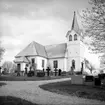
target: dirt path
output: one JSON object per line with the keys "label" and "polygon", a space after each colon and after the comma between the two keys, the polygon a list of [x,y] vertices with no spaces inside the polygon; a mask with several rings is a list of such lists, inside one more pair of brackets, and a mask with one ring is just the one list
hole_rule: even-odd
{"label": "dirt path", "polygon": [[69,78],[64,78],[66,79],[49,80],[41,81],[1,81],[7,83],[7,85],[2,86],[0,89],[0,96],[8,96],[6,95],[18,97],[25,99],[29,101],[43,105],[105,105],[105,102],[98,101],[96,100],[84,99],[76,97],[70,96],[66,96],[50,92],[44,90],[40,88],[39,89],[39,85],[45,84],[48,83],[62,81],[69,80]]}

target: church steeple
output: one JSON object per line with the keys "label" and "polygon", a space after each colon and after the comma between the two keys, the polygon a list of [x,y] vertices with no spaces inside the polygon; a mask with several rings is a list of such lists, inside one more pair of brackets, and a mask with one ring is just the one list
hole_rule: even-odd
{"label": "church steeple", "polygon": [[72,24],[71,30],[73,30],[79,34],[80,34],[80,29],[77,21],[76,12],[74,10],[74,14]]}

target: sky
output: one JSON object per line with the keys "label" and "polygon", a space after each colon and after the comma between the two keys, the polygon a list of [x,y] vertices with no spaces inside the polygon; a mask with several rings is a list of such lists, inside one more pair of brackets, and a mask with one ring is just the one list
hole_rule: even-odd
{"label": "sky", "polygon": [[[78,22],[81,29],[81,20],[79,16],[79,12],[80,14],[82,10],[86,8],[89,8],[88,0],[0,0],[0,39],[2,43],[2,45],[5,49],[6,50],[4,54],[2,62],[5,61],[12,61],[14,60],[14,56],[27,46],[27,45],[33,41],[35,41],[43,45],[56,44],[67,42],[66,35],[67,31],[71,29],[71,26],[73,18],[73,12],[76,11]],[[92,58],[93,62],[96,60],[98,65],[98,59],[96,55],[92,56],[88,54],[87,55],[88,58]],[[93,59],[94,56],[94,60]]]}

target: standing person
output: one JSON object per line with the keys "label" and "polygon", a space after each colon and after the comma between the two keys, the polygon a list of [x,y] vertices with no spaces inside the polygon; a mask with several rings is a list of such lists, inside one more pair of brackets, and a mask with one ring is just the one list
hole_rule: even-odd
{"label": "standing person", "polygon": [[73,75],[73,67],[71,65],[71,75]]}
{"label": "standing person", "polygon": [[48,66],[46,70],[47,72],[47,76],[49,76],[50,68]]}
{"label": "standing person", "polygon": [[44,73],[44,69],[43,67],[43,71]]}
{"label": "standing person", "polygon": [[27,67],[25,67],[25,73],[27,76]]}
{"label": "standing person", "polygon": [[61,69],[59,69],[58,74],[60,77],[61,75]]}
{"label": "standing person", "polygon": [[1,69],[2,69],[0,65],[0,76],[1,74]]}

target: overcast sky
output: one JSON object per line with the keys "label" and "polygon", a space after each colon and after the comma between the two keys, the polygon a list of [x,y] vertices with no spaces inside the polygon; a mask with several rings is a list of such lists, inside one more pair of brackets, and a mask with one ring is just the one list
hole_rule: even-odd
{"label": "overcast sky", "polygon": [[34,41],[35,41],[43,45],[55,44],[62,43],[66,42],[66,35],[67,31],[71,29],[71,25],[73,17],[73,12],[76,11],[79,24],[81,24],[80,21],[81,21],[79,15],[78,17],[78,13],[81,13],[81,10],[85,9],[86,7],[89,8],[88,0],[0,0],[0,38],[2,42],[2,45],[6,50],[3,61],[7,60],[11,61],[14,60],[14,56],[18,53],[31,42]]}

